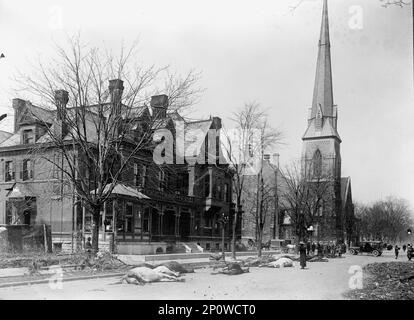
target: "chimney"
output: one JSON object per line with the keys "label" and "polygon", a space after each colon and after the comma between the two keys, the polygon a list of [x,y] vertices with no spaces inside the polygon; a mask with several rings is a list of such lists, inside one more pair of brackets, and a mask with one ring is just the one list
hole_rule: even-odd
{"label": "chimney", "polygon": [[150,105],[153,111],[153,117],[160,118],[164,118],[166,117],[167,109],[169,105],[169,100],[167,95],[163,94],[161,95],[152,96],[151,99]]}
{"label": "chimney", "polygon": [[14,111],[14,133],[16,133],[19,129],[20,125],[19,124],[20,120],[20,116],[26,104],[26,101],[18,98],[16,98],[12,100],[12,104]]}
{"label": "chimney", "polygon": [[67,109],[67,104],[69,100],[69,95],[67,91],[63,90],[56,90],[54,93],[55,102],[57,109],[57,113],[56,120],[54,124],[54,129],[53,133],[56,139],[63,139],[66,135],[68,131],[67,125],[66,125],[65,121]]}
{"label": "chimney", "polygon": [[112,79],[114,80],[109,80],[109,87],[108,87],[111,99],[111,103],[113,106],[114,110],[114,114],[115,114],[119,115],[121,111],[121,103],[123,91],[124,90],[123,81],[119,79]]}
{"label": "chimney", "polygon": [[69,95],[67,91],[63,90],[56,90],[54,93],[55,102],[57,109],[57,120],[64,120],[66,115],[66,107],[69,100]]}
{"label": "chimney", "polygon": [[279,167],[279,160],[280,156],[279,153],[275,153],[272,155],[272,159],[271,163],[277,167],[278,169]]}
{"label": "chimney", "polygon": [[220,117],[212,117],[213,122],[215,129],[219,130],[220,129],[222,128],[222,122]]}

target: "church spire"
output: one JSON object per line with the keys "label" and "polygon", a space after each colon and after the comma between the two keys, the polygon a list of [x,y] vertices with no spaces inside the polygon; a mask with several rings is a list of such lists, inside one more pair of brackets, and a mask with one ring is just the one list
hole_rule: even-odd
{"label": "church spire", "polygon": [[330,49],[329,28],[328,15],[327,0],[324,0],[320,36],[318,48],[318,53],[317,64],[314,88],[313,99],[311,113],[311,118],[314,118],[317,114],[319,107],[322,111],[323,115],[328,117],[333,116],[333,97],[332,84],[331,61]]}

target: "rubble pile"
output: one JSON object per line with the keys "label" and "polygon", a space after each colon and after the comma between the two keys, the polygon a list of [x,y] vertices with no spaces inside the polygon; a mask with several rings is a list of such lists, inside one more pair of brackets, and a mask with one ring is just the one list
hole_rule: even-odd
{"label": "rubble pile", "polygon": [[328,262],[330,261],[326,258],[319,256],[312,256],[314,257],[309,257],[309,258],[308,260],[308,256],[306,260],[309,262]]}
{"label": "rubble pile", "polygon": [[345,296],[350,299],[363,300],[414,300],[414,264],[409,262],[389,262],[387,263],[377,263],[369,264],[363,268],[363,288],[352,290],[346,293]]}
{"label": "rubble pile", "polygon": [[82,261],[78,264],[81,266],[81,269],[88,268],[99,271],[118,269],[125,267],[126,267],[126,264],[119,260],[114,256],[111,254],[107,252],[98,252],[96,256],[89,256],[83,257]]}

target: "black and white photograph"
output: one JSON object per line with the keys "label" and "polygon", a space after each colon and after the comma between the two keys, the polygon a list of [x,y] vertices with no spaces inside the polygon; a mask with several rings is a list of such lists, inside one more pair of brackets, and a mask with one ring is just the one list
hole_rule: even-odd
{"label": "black and white photograph", "polygon": [[0,300],[117,300],[158,301],[151,307],[152,319],[189,318],[213,316],[217,319],[231,315],[258,316],[260,306],[254,301],[291,300],[414,300],[414,72],[414,1],[368,0],[209,0],[101,0],[0,0]]}

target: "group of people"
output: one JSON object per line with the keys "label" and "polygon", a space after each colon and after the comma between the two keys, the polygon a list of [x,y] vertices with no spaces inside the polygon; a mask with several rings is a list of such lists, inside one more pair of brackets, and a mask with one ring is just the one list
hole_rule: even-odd
{"label": "group of people", "polygon": [[322,244],[318,242],[318,243],[308,241],[305,245],[304,241],[299,243],[300,265],[303,270],[306,266],[306,256],[313,255],[317,254],[320,257],[326,256],[329,257],[335,257],[336,255],[340,257],[346,252],[346,245],[343,243],[336,244],[332,241],[327,243]]}
{"label": "group of people", "polygon": [[322,244],[308,241],[305,246],[307,255],[315,255],[315,253],[319,256],[330,256],[328,257],[341,256],[343,252],[344,254],[346,251],[346,246],[344,243],[336,244],[333,242],[324,243]]}
{"label": "group of people", "polygon": [[[408,260],[412,260],[411,259],[414,255],[414,249],[412,245],[413,244],[409,244],[405,245],[405,243],[402,247],[403,251],[406,252],[407,252],[407,256]],[[398,259],[400,249],[402,249],[396,245],[395,246],[394,250],[395,254],[395,259]]]}

